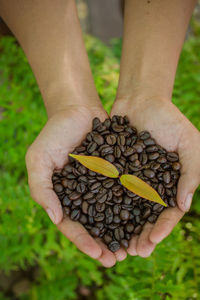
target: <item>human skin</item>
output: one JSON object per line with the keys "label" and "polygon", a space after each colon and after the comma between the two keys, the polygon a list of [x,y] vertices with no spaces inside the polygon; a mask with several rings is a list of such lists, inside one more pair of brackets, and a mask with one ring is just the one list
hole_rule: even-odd
{"label": "human skin", "polygon": [[19,41],[26,55],[37,80],[44,101],[48,116],[48,121],[28,151],[26,157],[29,185],[32,198],[44,208],[53,222],[57,225],[58,229],[82,251],[92,257],[99,260],[106,267],[111,267],[119,260],[125,259],[127,252],[122,249],[114,254],[107,249],[103,243],[92,238],[82,225],[75,223],[68,218],[63,216],[63,212],[60,203],[53,189],[51,178],[54,169],[61,169],[68,159],[68,154],[81,142],[92,126],[92,119],[97,116],[103,121],[107,116],[100,102],[93,80],[83,40],[74,0],[61,0],[57,1],[47,0],[21,0],[17,1],[7,0],[0,0],[0,12],[2,17]]}
{"label": "human skin", "polygon": [[136,236],[131,240],[129,248],[127,250],[130,255],[139,255],[143,257],[149,256],[155,248],[156,244],[165,238],[190,207],[193,195],[200,182],[200,161],[199,157],[200,149],[200,133],[177,108],[171,101],[173,87],[177,64],[184,39],[190,16],[196,2],[184,0],[164,1],[157,0],[149,1],[126,0],[125,5],[125,14],[122,57],[121,62],[119,84],[116,99],[112,109],[111,115],[118,114],[123,115],[127,114],[131,122],[138,130],[148,130],[158,143],[169,151],[177,151],[182,165],[181,176],[178,184],[177,199],[178,206],[175,208],[168,208],[162,213],[155,224],[146,223],[140,236]]}

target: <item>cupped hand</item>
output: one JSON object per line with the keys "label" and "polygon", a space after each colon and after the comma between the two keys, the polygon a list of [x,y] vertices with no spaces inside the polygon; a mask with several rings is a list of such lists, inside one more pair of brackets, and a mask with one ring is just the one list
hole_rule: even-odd
{"label": "cupped hand", "polygon": [[185,212],[189,210],[194,192],[200,183],[200,133],[178,109],[175,105],[168,100],[163,99],[147,100],[149,99],[129,100],[121,99],[116,101],[112,109],[111,115],[128,115],[131,124],[136,127],[139,131],[144,130],[148,130],[156,141],[159,144],[169,151],[175,151],[179,153],[179,158],[182,165],[181,172],[181,176],[179,180],[177,194],[177,200],[178,206],[175,208],[168,208],[162,212],[155,224],[146,223],[140,236],[133,237],[127,250],[130,255],[138,255],[142,257],[146,257],[150,255],[154,249],[157,243],[161,242],[172,230],[173,228],[183,216]]}
{"label": "cupped hand", "polygon": [[121,260],[125,258],[126,254],[125,250],[120,250],[114,254],[108,250],[104,244],[98,240],[93,239],[86,230],[80,223],[71,221],[68,217],[64,216],[60,202],[57,196],[53,190],[53,186],[51,180],[53,171],[56,169],[61,169],[68,160],[68,153],[72,152],[76,146],[78,146],[84,138],[87,133],[91,130],[93,117],[99,117],[103,121],[107,116],[105,111],[100,107],[95,107],[91,108],[76,106],[69,106],[66,110],[55,114],[48,121],[34,142],[30,147],[26,156],[26,160],[30,190],[33,199],[43,207],[48,214],[53,223],[57,225],[58,229],[82,251],[93,258],[97,259],[106,267],[110,267],[114,265],[117,260]]}

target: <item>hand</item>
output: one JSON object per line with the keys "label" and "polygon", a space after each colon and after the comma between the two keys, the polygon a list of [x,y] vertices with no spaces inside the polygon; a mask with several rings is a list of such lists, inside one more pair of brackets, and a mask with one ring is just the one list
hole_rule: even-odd
{"label": "hand", "polygon": [[157,243],[161,242],[169,234],[173,228],[183,216],[185,212],[189,210],[191,203],[193,194],[200,182],[200,160],[199,156],[200,150],[200,133],[178,109],[168,100],[164,100],[160,99],[156,100],[148,100],[144,99],[136,100],[127,100],[123,99],[116,101],[112,109],[112,115],[116,114],[128,116],[132,125],[136,127],[139,131],[144,130],[148,130],[159,144],[169,151],[177,151],[179,154],[179,158],[182,165],[181,174],[178,185],[177,198],[178,207],[174,208],[167,208],[159,217],[155,224],[146,223],[140,236],[136,236],[131,240],[130,245],[127,251],[130,255],[138,255],[142,257],[148,257],[154,249]]}
{"label": "hand", "polygon": [[114,254],[108,250],[104,244],[98,240],[93,239],[86,230],[80,223],[71,221],[68,217],[64,217],[61,205],[59,200],[53,189],[51,178],[54,169],[61,169],[68,159],[68,153],[72,152],[75,147],[79,145],[85,136],[91,129],[92,120],[94,117],[98,117],[103,121],[107,116],[101,107],[87,108],[78,106],[70,106],[67,110],[57,113],[50,118],[45,126],[27,152],[26,161],[28,173],[30,190],[33,199],[44,208],[53,222],[57,225],[58,229],[82,251],[93,258],[97,259],[106,267],[110,267],[114,265],[116,260],[121,260],[125,258],[126,254],[125,250],[120,250]]}

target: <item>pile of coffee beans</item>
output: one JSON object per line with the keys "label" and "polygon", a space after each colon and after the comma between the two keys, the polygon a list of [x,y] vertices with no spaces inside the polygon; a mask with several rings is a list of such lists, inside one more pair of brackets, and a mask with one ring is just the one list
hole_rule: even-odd
{"label": "pile of coffee beans", "polygon": [[[159,215],[165,208],[161,205],[144,199],[128,190],[122,186],[118,178],[109,178],[94,172],[86,168],[77,161],[70,157],[69,162],[60,172],[55,171],[52,177],[53,187],[62,204],[65,214],[69,216],[71,220],[80,222],[89,232],[92,236],[102,238],[104,242],[112,252],[117,251],[121,246],[127,248],[130,240],[133,235],[140,234],[144,225],[146,222],[155,223]],[[89,155],[101,157],[115,165],[120,174],[133,174],[146,182],[156,190],[167,205],[174,208],[176,204],[177,183],[180,175],[180,166],[178,154],[174,152],[168,152],[163,148],[153,139],[148,131],[137,132],[136,128],[130,125],[127,117],[117,116],[113,116],[112,119],[106,119],[103,123],[97,118],[93,119],[92,131],[88,133],[82,144],[73,151],[74,154],[85,155]]]}

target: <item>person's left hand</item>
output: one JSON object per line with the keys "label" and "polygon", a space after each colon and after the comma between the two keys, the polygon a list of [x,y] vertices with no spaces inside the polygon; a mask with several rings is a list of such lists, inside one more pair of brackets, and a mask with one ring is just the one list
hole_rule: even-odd
{"label": "person's left hand", "polygon": [[133,237],[127,250],[130,255],[138,255],[142,257],[146,257],[150,255],[154,249],[157,243],[161,242],[172,230],[173,228],[183,216],[185,212],[189,210],[193,195],[200,182],[200,160],[199,156],[200,150],[200,133],[178,109],[169,100],[161,99],[150,100],[146,99],[132,100],[127,100],[123,99],[115,102],[110,115],[128,115],[131,124],[136,127],[138,131],[148,130],[158,143],[169,151],[175,151],[179,153],[179,158],[182,165],[181,172],[181,176],[178,183],[177,200],[178,207],[172,208],[168,208],[163,211],[155,224],[146,223],[141,234]]}

